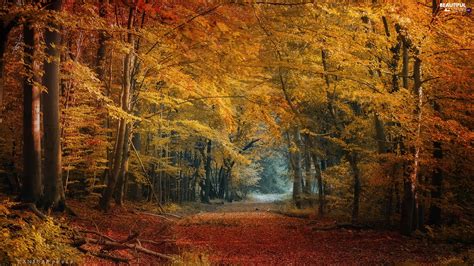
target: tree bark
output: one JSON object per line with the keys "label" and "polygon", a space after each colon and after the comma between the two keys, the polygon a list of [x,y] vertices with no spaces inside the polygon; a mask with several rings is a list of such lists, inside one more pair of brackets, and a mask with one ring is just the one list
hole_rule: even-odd
{"label": "tree bark", "polygon": [[297,208],[301,208],[301,200],[302,186],[301,182],[303,178],[301,162],[301,147],[302,149],[301,140],[301,136],[298,127],[295,127],[293,133],[296,147],[291,147],[290,154],[290,160],[292,165],[293,173],[293,199]]}
{"label": "tree bark", "polygon": [[[47,90],[47,92],[44,96],[43,118],[44,128],[44,142],[45,146],[44,153],[45,158],[44,163],[44,188],[43,207],[46,209],[54,208],[60,210],[65,207],[65,198],[63,186],[62,177],[60,126],[59,97],[60,93],[59,64],[60,58],[59,51],[60,39],[59,26],[51,22],[45,30],[45,39],[46,45],[45,54],[49,57],[44,63],[44,72],[43,83]],[[48,10],[57,12],[61,10],[62,4],[62,0],[55,0],[48,3],[47,8]]]}
{"label": "tree bark", "polygon": [[416,96],[417,101],[415,111],[417,127],[415,135],[415,141],[414,154],[413,169],[409,176],[404,178],[404,196],[402,206],[401,229],[402,234],[406,235],[410,235],[415,227],[423,226],[419,224],[417,217],[418,213],[417,205],[416,190],[419,168],[420,146],[421,121],[422,117],[423,93],[421,78],[421,61],[416,52],[415,56],[414,69],[414,88],[413,92]]}
{"label": "tree bark", "polygon": [[211,165],[212,159],[211,154],[212,148],[212,144],[211,140],[208,140],[207,143],[206,155],[205,172],[205,176],[204,193],[204,197],[203,199],[205,203],[209,203],[210,201],[211,181]]}
{"label": "tree bark", "polygon": [[128,170],[129,154],[130,146],[129,144],[131,132],[131,125],[132,124],[128,123],[125,130],[125,135],[122,154],[121,162],[120,171],[117,182],[117,185],[115,190],[115,194],[114,198],[117,205],[122,206],[123,204],[125,190],[127,178]]}
{"label": "tree bark", "polygon": [[354,189],[353,194],[352,215],[352,223],[355,224],[357,223],[359,218],[360,200],[361,186],[360,175],[360,171],[358,165],[358,154],[352,151],[349,155],[349,161],[353,175],[353,191]]}
{"label": "tree bark", "polygon": [[[102,196],[99,203],[100,208],[104,211],[108,211],[111,199],[115,191],[117,181],[119,177],[122,164],[124,145],[129,145],[127,135],[128,122],[125,118],[121,118],[119,122],[117,135],[116,139],[115,150],[113,165],[113,169],[110,170],[111,174],[107,180],[107,185],[103,192]],[[130,103],[132,80],[132,69],[134,58],[134,51],[129,51],[125,57],[124,62],[124,76],[121,100],[121,108],[126,112],[130,112]],[[130,6],[129,13],[128,24],[128,28],[130,31],[133,27],[135,8]],[[128,43],[134,48],[134,38],[132,33],[128,33]]]}
{"label": "tree bark", "polygon": [[[106,43],[108,39],[107,32],[105,31],[100,31],[99,34],[99,47],[97,53],[96,71],[99,79],[104,81],[105,77],[105,59],[107,50],[107,46]],[[107,0],[100,0],[99,15],[102,19],[106,20],[107,18],[107,6],[109,1]]]}
{"label": "tree bark", "polygon": [[[310,144],[308,135],[305,135],[305,150],[304,148],[305,155],[304,159],[305,161],[305,180],[304,193],[308,196],[312,194],[313,181],[313,177],[311,174],[311,153],[310,149],[313,147]],[[311,199],[309,199],[310,201],[311,203]]]}
{"label": "tree bark", "polygon": [[[96,71],[98,78],[102,81],[105,86],[105,95],[108,96],[110,95],[110,83],[106,81],[106,62],[107,46],[107,42],[109,38],[106,31],[99,31],[99,47],[97,51]],[[110,170],[112,167],[112,161],[113,151],[110,151],[108,144],[106,150],[107,162],[107,166],[103,174],[103,179],[106,180],[110,174]],[[99,17],[107,21],[107,14],[108,16],[107,7],[110,0],[100,0],[99,7]],[[108,114],[106,114],[104,127],[109,131],[111,124],[110,118]],[[110,141],[112,133],[107,132],[107,141]],[[109,72],[109,76],[113,75]]]}
{"label": "tree bark", "polygon": [[429,211],[429,224],[438,226],[441,225],[441,211],[440,202],[442,197],[442,193],[443,173],[441,168],[439,165],[443,158],[443,154],[441,144],[441,142],[434,142],[434,146],[433,157],[435,158],[437,166],[434,171],[431,181],[432,188],[431,191],[431,203]]}
{"label": "tree bark", "polygon": [[318,208],[319,206],[318,212],[318,216],[323,217],[324,215],[324,205],[325,201],[324,196],[324,190],[322,174],[321,170],[321,166],[318,158],[315,153],[312,153],[312,158],[315,169],[315,172],[318,185]]}
{"label": "tree bark", "polygon": [[24,78],[23,125],[23,158],[24,164],[23,166],[24,172],[21,196],[22,201],[30,203],[38,203],[42,195],[41,164],[41,117],[40,104],[41,90],[37,85],[40,81],[38,74],[40,69],[36,57],[39,41],[39,35],[31,23],[28,22],[23,25],[24,43],[24,59],[26,70],[26,77]]}

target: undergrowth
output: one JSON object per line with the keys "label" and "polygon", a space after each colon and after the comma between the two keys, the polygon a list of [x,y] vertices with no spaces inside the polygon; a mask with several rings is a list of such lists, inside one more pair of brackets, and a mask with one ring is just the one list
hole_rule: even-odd
{"label": "undergrowth", "polygon": [[60,227],[51,217],[46,220],[40,219],[30,212],[12,210],[11,207],[15,203],[7,201],[0,202],[0,265],[21,264],[76,264],[82,261],[80,252],[71,246],[67,232]]}

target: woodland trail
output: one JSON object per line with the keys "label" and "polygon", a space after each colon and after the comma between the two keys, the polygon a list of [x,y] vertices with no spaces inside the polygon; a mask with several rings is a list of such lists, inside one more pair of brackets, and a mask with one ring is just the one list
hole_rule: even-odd
{"label": "woodland trail", "polygon": [[196,214],[187,217],[178,222],[174,227],[178,249],[206,254],[213,264],[262,265],[275,265],[354,264],[364,265],[371,264],[410,262],[419,262],[426,263],[438,261],[449,254],[443,254],[442,248],[429,246],[416,240],[404,237],[395,232],[367,230],[349,230],[341,229],[325,231],[319,231],[314,229],[330,224],[331,220],[312,220],[289,217],[269,211],[276,206],[271,203],[244,202],[220,205],[215,211]]}

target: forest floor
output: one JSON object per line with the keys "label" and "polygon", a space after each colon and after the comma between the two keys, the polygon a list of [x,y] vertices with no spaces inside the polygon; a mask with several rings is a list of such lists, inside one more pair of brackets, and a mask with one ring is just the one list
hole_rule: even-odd
{"label": "forest floor", "polygon": [[[73,227],[97,231],[116,239],[125,239],[136,231],[140,233],[139,238],[153,241],[156,243],[142,243],[143,246],[160,253],[173,254],[180,258],[181,264],[234,264],[241,265],[270,264],[274,265],[325,264],[355,264],[434,263],[447,262],[454,257],[459,257],[447,245],[435,244],[419,239],[405,237],[396,232],[375,230],[321,229],[333,225],[336,221],[329,219],[316,219],[289,217],[278,212],[279,206],[275,203],[258,200],[220,204],[215,202],[211,205],[197,204],[179,213],[183,218],[154,216],[133,206],[113,210],[110,214],[105,215],[82,202],[72,202],[71,206],[78,211],[79,217],[71,220]],[[112,250],[113,255],[131,259],[132,264],[159,264],[165,262],[149,255],[138,254],[130,250]],[[90,257],[86,262],[100,264],[106,262],[106,260]],[[98,248],[85,246],[90,249]]]}
{"label": "forest floor", "polygon": [[447,262],[453,255],[446,246],[429,244],[428,242],[402,236],[398,232],[371,230],[351,230],[345,229],[323,230],[318,229],[331,227],[336,221],[329,219],[313,219],[289,217],[276,212],[279,207],[272,203],[240,202],[221,205],[211,212],[204,212],[189,216],[177,222],[174,228],[179,249],[186,249],[205,254],[213,264],[227,264],[246,265],[250,264],[293,265],[336,264],[340,265],[355,264],[370,265],[374,264],[412,263],[426,263]]}

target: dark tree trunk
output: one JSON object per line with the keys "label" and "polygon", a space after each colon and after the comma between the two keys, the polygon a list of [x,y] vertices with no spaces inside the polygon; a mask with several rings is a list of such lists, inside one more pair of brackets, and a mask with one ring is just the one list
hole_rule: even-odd
{"label": "dark tree trunk", "polygon": [[[106,69],[105,59],[107,50],[107,46],[106,43],[108,39],[108,36],[106,31],[100,31],[99,34],[99,47],[97,52],[97,56],[96,71],[99,79],[101,80],[105,80],[105,67]],[[106,21],[107,17],[107,6],[109,1],[107,0],[100,0],[99,12],[99,16]]]}
{"label": "dark tree trunk", "polygon": [[407,38],[402,38],[402,79],[403,87],[407,89],[408,87],[408,82],[409,76],[408,78],[409,72],[409,44]]}
{"label": "dark tree trunk", "polygon": [[[54,208],[60,210],[65,207],[65,198],[62,180],[62,176],[60,126],[60,113],[59,109],[60,91],[59,66],[60,55],[59,53],[60,39],[59,26],[53,23],[49,23],[48,27],[45,31],[45,38],[46,48],[45,52],[49,59],[44,61],[44,72],[43,83],[48,92],[44,94],[43,120],[44,126],[44,154],[45,158],[44,163],[44,188],[43,207],[46,209]],[[60,11],[62,6],[61,0],[50,1],[46,9],[53,11]]]}
{"label": "dark tree trunk", "polygon": [[[399,89],[399,83],[398,66],[400,58],[401,41],[400,40],[390,48],[390,50],[392,54],[392,58],[389,64],[389,67],[391,71],[392,75],[392,87],[390,92],[397,92]],[[385,31],[387,37],[390,37],[390,33],[386,17],[382,17],[384,25]]]}
{"label": "dark tree trunk", "polygon": [[131,125],[129,122],[126,126],[124,142],[122,153],[121,163],[120,170],[115,191],[115,196],[114,194],[115,201],[118,206],[122,206],[123,204],[125,191],[128,172],[129,150],[130,150],[129,139],[131,131]]}
{"label": "dark tree trunk", "polygon": [[352,223],[357,223],[359,218],[360,200],[361,186],[360,175],[360,171],[358,165],[358,156],[356,153],[352,152],[349,155],[349,161],[353,175],[354,180],[353,187],[353,194],[352,215]]}
{"label": "dark tree trunk", "polygon": [[302,184],[301,182],[303,178],[302,169],[302,164],[301,147],[302,149],[301,140],[301,136],[298,128],[295,128],[293,133],[296,146],[291,148],[295,151],[290,152],[291,156],[290,156],[292,164],[293,174],[294,175],[293,180],[293,200],[295,203],[297,208],[301,208],[301,202]]}
{"label": "dark tree trunk", "polygon": [[[102,81],[105,86],[105,95],[108,96],[110,95],[110,86],[109,82],[106,82],[106,60],[107,46],[108,36],[106,31],[99,31],[99,47],[97,52],[96,71],[98,78]],[[106,181],[110,173],[110,169],[112,168],[113,158],[113,151],[110,151],[109,145],[106,149],[107,162],[107,166],[103,174],[103,179]],[[99,16],[106,21],[107,17],[107,7],[109,0],[100,0],[99,9]],[[104,127],[109,131],[111,122],[110,117],[106,114]],[[107,132],[107,140],[110,141],[112,133]],[[110,76],[113,73],[109,73]]]}
{"label": "dark tree trunk", "polygon": [[[304,148],[305,156],[304,158],[305,162],[305,180],[304,193],[309,197],[312,193],[313,181],[313,177],[311,174],[311,153],[310,149],[313,147],[310,144],[308,135],[305,135],[305,150]],[[311,204],[311,199],[309,199]]]}
{"label": "dark tree trunk", "polygon": [[402,234],[406,235],[410,235],[412,231],[413,225],[413,217],[415,204],[414,191],[414,185],[411,181],[407,180],[405,180],[409,178],[405,178],[404,183],[402,206],[401,217],[401,230]]}
{"label": "dark tree trunk", "polygon": [[234,164],[235,166],[235,161],[228,159],[227,158],[226,169],[224,175],[225,175],[224,180],[225,178],[225,183],[224,187],[225,193],[224,192],[226,201],[231,202],[233,201],[233,195],[234,197],[232,182],[232,171]]}
{"label": "dark tree trunk", "polygon": [[18,17],[13,18],[13,19],[6,21],[0,18],[0,115],[3,110],[4,84],[4,53],[5,53],[8,41],[8,36],[13,27],[17,25],[18,23]]}
{"label": "dark tree trunk", "polygon": [[314,163],[316,177],[318,185],[318,207],[319,205],[318,213],[320,217],[324,217],[324,205],[325,201],[324,196],[324,189],[321,168],[319,161],[315,153],[312,153],[313,165]]}
{"label": "dark tree trunk", "polygon": [[99,203],[100,207],[103,211],[108,211],[111,198],[112,198],[120,171],[120,164],[122,156],[123,147],[125,134],[125,120],[122,118],[118,125],[118,134],[116,138],[115,150],[113,163],[111,171],[111,175],[108,177],[106,187],[103,192]]}
{"label": "dark tree trunk", "polygon": [[204,192],[204,196],[203,200],[205,203],[209,203],[210,201],[211,181],[211,165],[212,159],[211,154],[212,148],[212,144],[211,140],[208,140],[207,143],[206,155],[205,172],[205,177]]}
{"label": "dark tree trunk", "polygon": [[[377,114],[374,117],[374,123],[378,150],[378,154],[382,155],[388,152],[386,143],[387,139],[385,132],[383,121],[382,122]],[[388,177],[389,181],[385,197],[386,198],[384,212],[385,221],[388,226],[391,222],[392,211],[393,199],[393,190],[392,177],[389,175]],[[383,158],[378,161],[382,164],[386,163]]]}
{"label": "dark tree trunk", "polygon": [[436,141],[438,142],[434,142],[434,147],[433,156],[436,160],[436,164],[438,164],[434,171],[431,181],[432,188],[431,193],[431,203],[429,211],[429,224],[438,226],[441,225],[441,211],[440,202],[442,198],[442,193],[443,173],[441,168],[439,165],[443,159],[443,155],[441,142]]}
{"label": "dark tree trunk", "polygon": [[219,184],[218,197],[222,199],[224,198],[225,194],[226,175],[226,174],[225,170],[223,165],[222,164],[219,170]]}
{"label": "dark tree trunk", "polygon": [[[402,206],[401,229],[402,234],[406,235],[410,235],[414,228],[421,227],[418,215],[419,215],[418,204],[416,196],[416,186],[418,177],[419,161],[419,144],[415,144],[414,151],[414,156],[413,169],[409,176],[405,176],[404,181],[404,194]],[[415,50],[414,75],[413,73],[414,81],[414,88],[413,92],[415,95],[417,100],[415,111],[417,123],[417,132],[415,137],[419,138],[421,127],[421,116],[422,100],[423,94],[421,84],[421,60],[419,59],[417,50]]]}
{"label": "dark tree trunk", "polygon": [[36,54],[39,42],[39,36],[31,23],[26,23],[23,28],[24,38],[24,59],[26,71],[26,76],[24,80],[23,123],[23,152],[24,172],[21,196],[22,201],[27,202],[36,203],[40,200],[42,191],[41,168],[41,125],[40,102],[41,90],[37,85],[40,81],[38,76],[39,70],[39,65],[36,59]]}

